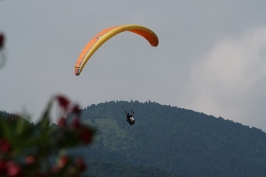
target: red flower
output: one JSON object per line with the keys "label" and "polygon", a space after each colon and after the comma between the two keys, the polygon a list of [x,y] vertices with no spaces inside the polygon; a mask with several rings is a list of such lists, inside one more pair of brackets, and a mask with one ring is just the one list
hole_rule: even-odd
{"label": "red flower", "polygon": [[0,139],[0,151],[5,152],[3,153],[8,153],[11,149],[11,145],[10,144],[7,140],[3,139]]}
{"label": "red flower", "polygon": [[69,161],[69,157],[67,156],[62,156],[59,160],[57,164],[57,167],[60,169],[65,167],[65,166]]}
{"label": "red flower", "polygon": [[85,144],[87,144],[91,143],[92,139],[92,134],[91,130],[87,127],[85,126],[81,126],[78,133],[79,137],[82,139]]}
{"label": "red flower", "polygon": [[1,160],[0,163],[0,174],[2,174],[6,173],[6,166],[7,162],[3,160]]}
{"label": "red flower", "polygon": [[75,104],[77,105],[74,105],[73,109],[72,107],[72,112],[76,113],[77,114],[81,113],[80,112],[80,108],[79,105]]}
{"label": "red flower", "polygon": [[73,120],[72,125],[75,129],[76,130],[78,135],[82,141],[86,144],[89,144],[92,140],[92,132],[89,127],[86,126],[81,124],[79,118],[77,117]]}
{"label": "red flower", "polygon": [[13,177],[17,177],[19,176],[21,171],[21,167],[16,163],[12,161],[8,161],[10,162],[7,162],[7,172],[8,176]]}
{"label": "red flower", "polygon": [[35,161],[35,157],[31,155],[29,156],[27,156],[25,160],[26,163],[29,164],[33,164]]}
{"label": "red flower", "polygon": [[58,101],[60,106],[66,111],[67,110],[70,103],[70,102],[65,96],[61,95],[57,95],[56,98]]}
{"label": "red flower", "polygon": [[78,168],[80,171],[81,172],[85,171],[86,167],[85,163],[84,163],[83,159],[80,158],[76,160],[76,164]]}
{"label": "red flower", "polygon": [[78,117],[75,117],[72,123],[72,126],[75,128],[79,128],[81,125],[80,121]]}
{"label": "red flower", "polygon": [[62,117],[62,119],[61,117],[59,121],[58,122],[58,126],[60,127],[64,127],[66,124],[66,119]]}
{"label": "red flower", "polygon": [[0,49],[4,47],[4,43],[5,39],[4,34],[0,34]]}

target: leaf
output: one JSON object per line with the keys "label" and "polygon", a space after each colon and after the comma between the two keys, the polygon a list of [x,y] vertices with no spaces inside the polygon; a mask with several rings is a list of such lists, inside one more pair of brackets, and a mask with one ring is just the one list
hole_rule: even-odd
{"label": "leaf", "polygon": [[24,132],[27,126],[25,123],[27,122],[22,118],[18,118],[17,125],[15,131],[15,132],[18,137],[21,133],[22,135],[23,130]]}
{"label": "leaf", "polygon": [[45,129],[49,128],[50,122],[50,112],[53,102],[53,100],[51,100],[48,104],[41,118],[40,119],[40,120],[37,124],[37,126],[41,128],[41,129]]}
{"label": "leaf", "polygon": [[13,137],[13,133],[14,135],[13,131],[14,129],[11,122],[8,123],[8,121],[7,123],[8,119],[3,119],[5,120],[2,120],[1,124],[2,134],[3,132],[3,137],[8,139],[8,140],[12,141]]}

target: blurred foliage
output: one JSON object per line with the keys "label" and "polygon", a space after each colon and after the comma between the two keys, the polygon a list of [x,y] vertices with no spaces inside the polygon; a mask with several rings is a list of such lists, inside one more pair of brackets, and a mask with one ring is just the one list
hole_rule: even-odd
{"label": "blurred foliage", "polygon": [[[65,97],[61,95],[58,95],[49,102],[44,112],[39,121],[36,125],[22,118],[24,116],[9,114],[2,112],[0,115],[0,176],[21,177],[37,176],[58,177],[62,176],[66,177],[79,176],[85,171],[86,167],[85,163],[82,158],[75,158],[67,155],[65,151],[67,148],[71,148],[83,145],[88,145],[92,143],[93,137],[95,134],[95,129],[87,125],[82,124],[79,120],[80,118],[80,110],[77,104],[73,104]],[[59,119],[58,126],[51,126],[51,118],[50,113],[54,101],[59,102]],[[72,122],[67,122],[64,116],[66,116],[70,111],[75,117]]]}

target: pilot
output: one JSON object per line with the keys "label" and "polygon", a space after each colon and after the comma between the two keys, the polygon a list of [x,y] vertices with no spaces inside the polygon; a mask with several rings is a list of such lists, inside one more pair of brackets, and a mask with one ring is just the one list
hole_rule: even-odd
{"label": "pilot", "polygon": [[131,125],[135,124],[134,115],[134,110],[133,113],[131,108],[131,114],[130,114],[125,111],[126,115],[126,119],[129,124]]}

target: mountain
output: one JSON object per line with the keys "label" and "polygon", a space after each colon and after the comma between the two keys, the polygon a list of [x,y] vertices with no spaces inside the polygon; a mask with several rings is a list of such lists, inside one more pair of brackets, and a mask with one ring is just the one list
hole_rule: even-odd
{"label": "mountain", "polygon": [[109,162],[103,161],[91,160],[87,162],[89,163],[89,169],[87,174],[92,176],[99,177],[107,177],[105,176],[112,177],[160,177],[177,177],[177,175],[171,174],[160,170],[154,167],[139,166],[135,166],[119,163]]}
{"label": "mountain", "polygon": [[[98,134],[92,146],[88,148],[81,148],[74,151],[87,159],[96,159],[106,161],[116,162],[138,166],[152,166],[168,172],[173,173],[181,177],[189,177],[193,176],[202,177],[251,177],[249,176],[258,177],[266,176],[266,134],[259,129],[252,127],[252,128],[220,117],[216,117],[193,111],[167,105],[161,105],[157,103],[148,101],[144,103],[138,102],[131,103],[123,101],[113,101],[89,106],[82,110],[82,121],[98,128]],[[136,124],[131,126],[126,122],[124,111],[130,111],[130,108],[134,108]],[[67,118],[71,120],[71,115]]]}

